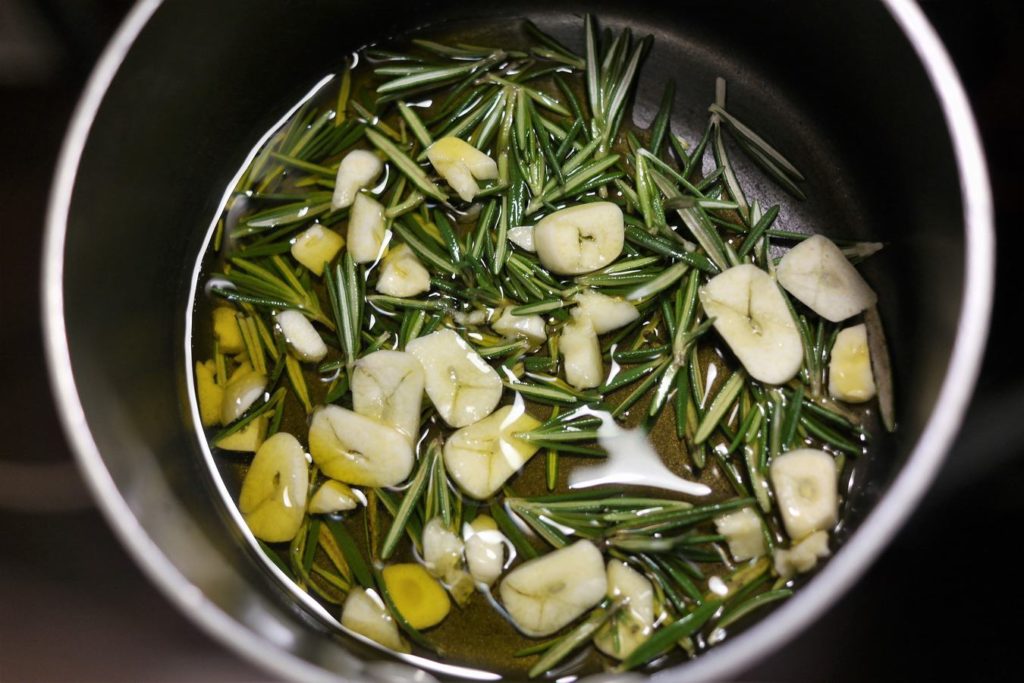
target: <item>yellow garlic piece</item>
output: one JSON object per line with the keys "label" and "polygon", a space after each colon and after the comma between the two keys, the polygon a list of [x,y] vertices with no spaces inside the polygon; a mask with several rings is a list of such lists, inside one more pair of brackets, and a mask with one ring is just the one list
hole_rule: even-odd
{"label": "yellow garlic piece", "polygon": [[627,657],[651,635],[655,619],[653,585],[644,575],[619,560],[610,560],[607,565],[608,597],[622,602],[623,606],[618,613],[597,632],[594,639],[595,646],[606,654],[621,659]]}
{"label": "yellow garlic piece", "polygon": [[290,250],[292,256],[304,266],[318,276],[322,275],[325,263],[331,263],[344,244],[344,238],[334,231],[319,225],[314,225],[301,233],[294,238]]}
{"label": "yellow garlic piece", "polygon": [[256,537],[267,542],[279,542],[290,541],[300,528],[305,512],[308,487],[308,468],[304,449],[295,437],[285,432],[278,432],[264,442],[256,453],[242,483],[239,501],[239,509],[250,529]]}
{"label": "yellow garlic piece", "polygon": [[221,410],[224,392],[223,388],[216,383],[215,376],[215,370],[213,361],[206,361],[205,363],[195,362],[196,387],[201,423],[204,427],[219,425],[221,421]]}
{"label": "yellow garlic piece", "polygon": [[214,446],[223,450],[238,452],[256,452],[264,441],[269,422],[269,416],[264,414],[251,421],[242,428],[214,442]]}
{"label": "yellow garlic piece", "polygon": [[438,174],[442,176],[464,201],[471,202],[479,191],[476,180],[490,180],[498,177],[498,168],[494,160],[468,143],[456,137],[445,137],[434,142],[427,150],[427,157]]}
{"label": "yellow garlic piece", "polygon": [[398,652],[409,652],[410,648],[400,635],[397,625],[379,596],[372,590],[355,587],[348,594],[342,608],[341,622],[343,626],[385,647]]}
{"label": "yellow garlic piece", "polygon": [[424,629],[437,625],[447,616],[452,606],[447,593],[441,585],[423,566],[413,563],[403,563],[388,566],[383,569],[382,574],[387,591],[396,609],[412,628]]}
{"label": "yellow garlic piece", "polygon": [[837,336],[831,354],[829,369],[829,394],[835,398],[847,402],[856,403],[868,401],[876,395],[876,388],[872,371],[865,324],[860,324],[841,330]]}
{"label": "yellow garlic piece", "polygon": [[218,342],[220,351],[225,354],[235,354],[244,350],[244,342],[236,318],[236,310],[227,306],[218,306],[213,311],[213,333]]}
{"label": "yellow garlic piece", "polygon": [[521,404],[505,406],[484,419],[462,428],[451,435],[444,446],[443,455],[446,468],[453,480],[471,497],[482,500],[491,496],[535,454],[539,447],[532,442],[514,438],[513,433],[528,431],[538,426],[541,422],[524,412]]}

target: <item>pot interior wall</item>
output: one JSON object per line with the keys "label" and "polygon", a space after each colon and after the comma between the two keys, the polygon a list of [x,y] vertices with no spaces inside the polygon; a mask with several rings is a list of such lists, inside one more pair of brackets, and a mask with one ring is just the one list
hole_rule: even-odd
{"label": "pot interior wall", "polygon": [[[494,9],[462,3],[396,1],[386,6],[329,0],[253,4],[240,0],[210,4],[187,0],[161,6],[136,42],[111,87],[95,121],[80,166],[72,200],[65,254],[65,319],[74,372],[88,424],[115,485],[154,544],[215,605],[279,647],[333,671],[354,673],[354,662],[320,635],[325,631],[263,576],[213,493],[187,408],[184,325],[192,266],[224,188],[258,137],[318,80],[369,39],[401,33],[416,26],[484,15],[530,16],[575,48],[581,45],[583,8],[595,12],[605,25],[656,36],[638,92],[638,120],[648,122],[666,77],[677,80],[675,131],[693,141],[701,132],[717,74],[729,80],[729,108],[785,151],[808,174],[806,203],[791,202],[767,181],[754,181],[764,205],[785,201],[782,227],[884,241],[887,248],[865,268],[879,295],[896,367],[899,432],[876,447],[876,457],[861,463],[843,532],[853,531],[909,454],[931,411],[953,344],[961,295],[964,243],[958,182],[941,113],[917,59],[882,6],[871,3],[750,3],[734,0],[715,3],[571,3],[513,2]],[[738,156],[739,173],[754,180],[764,176]]]}

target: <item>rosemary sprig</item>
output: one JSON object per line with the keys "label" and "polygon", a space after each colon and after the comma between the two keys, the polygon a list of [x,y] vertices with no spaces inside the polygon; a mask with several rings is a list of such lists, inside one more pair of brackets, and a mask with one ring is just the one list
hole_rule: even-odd
{"label": "rosemary sprig", "polygon": [[412,480],[407,489],[400,506],[395,513],[393,521],[381,547],[381,558],[387,560],[393,554],[411,516],[419,503],[420,499],[426,490],[427,485],[435,466],[435,461],[439,458],[440,450],[439,444],[435,441],[429,446],[425,455],[420,461]]}
{"label": "rosemary sprig", "polygon": [[592,15],[585,16],[586,46],[586,77],[588,102],[591,114],[591,138],[599,140],[598,151],[599,155],[605,154],[617,131],[625,110],[626,101],[637,74],[640,61],[652,41],[650,36],[634,45],[629,28],[622,31],[608,52],[606,60],[599,64],[598,53],[600,47],[596,32],[596,22]]}
{"label": "rosemary sprig", "polygon": [[362,281],[358,276],[356,267],[350,255],[347,251],[341,264],[336,264],[332,274],[330,269],[325,270],[325,282],[340,339],[347,361],[349,376],[360,351],[361,339],[359,332],[362,318]]}
{"label": "rosemary sprig", "polygon": [[333,323],[324,315],[317,295],[299,280],[292,269],[281,256],[274,255],[270,258],[270,262],[276,273],[268,268],[246,259],[237,258],[230,259],[233,269],[223,275],[234,287],[211,286],[210,293],[233,302],[250,304],[266,308],[277,309],[293,308],[333,330]]}

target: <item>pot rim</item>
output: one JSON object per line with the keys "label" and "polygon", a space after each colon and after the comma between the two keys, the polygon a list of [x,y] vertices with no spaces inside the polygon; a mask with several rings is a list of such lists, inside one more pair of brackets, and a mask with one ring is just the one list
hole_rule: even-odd
{"label": "pot rim", "polygon": [[[935,477],[958,430],[974,389],[986,341],[994,289],[995,245],[991,191],[980,135],[961,81],[944,46],[919,7],[911,0],[881,0],[921,60],[943,112],[958,171],[966,241],[963,295],[951,359],[933,411],[919,439],[894,481],[854,534],[820,572],[790,600],[747,631],[732,638],[689,663],[652,674],[654,681],[688,681],[720,679],[742,670],[795,637],[853,585],[905,522]],[[196,590],[138,523],[110,475],[90,431],[75,384],[64,322],[63,295],[63,252],[71,200],[81,157],[96,115],[110,85],[135,40],[164,0],[140,0],[130,11],[101,56],[84,89],[63,142],[49,198],[43,249],[42,314],[47,365],[60,419],[87,484],[112,529],[151,581],[192,621],[237,654],[286,679],[308,681],[336,681],[340,678],[298,657],[273,647]]]}

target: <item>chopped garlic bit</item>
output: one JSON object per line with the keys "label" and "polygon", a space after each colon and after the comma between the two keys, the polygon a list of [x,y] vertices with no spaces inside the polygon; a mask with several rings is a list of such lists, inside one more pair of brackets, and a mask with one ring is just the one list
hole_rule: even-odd
{"label": "chopped garlic bit", "polygon": [[412,443],[419,433],[421,409],[425,378],[422,366],[416,358],[409,353],[384,349],[365,355],[356,362],[350,378],[353,407],[355,412],[383,423],[397,430]]}
{"label": "chopped garlic bit", "polygon": [[374,487],[392,486],[403,482],[412,470],[415,460],[412,443],[406,436],[392,427],[334,404],[320,407],[315,410],[310,425],[308,441],[310,453],[314,461],[327,476],[349,484]]}
{"label": "chopped garlic bit", "polygon": [[731,554],[736,561],[742,561],[759,557],[766,553],[762,522],[759,516],[752,508],[744,508],[738,511],[726,514],[715,518],[714,523],[718,533],[725,536]]}
{"label": "chopped garlic bit", "polygon": [[213,332],[219,346],[220,351],[225,354],[232,354],[239,353],[244,350],[243,338],[237,322],[235,309],[228,306],[219,306],[213,309]]}
{"label": "chopped garlic bit", "polygon": [[309,504],[308,511],[312,514],[328,514],[355,509],[359,504],[359,499],[353,490],[342,482],[331,480],[324,482],[312,497]]}
{"label": "chopped garlic bit", "polygon": [[269,424],[269,415],[260,415],[240,429],[225,436],[214,442],[214,446],[223,450],[238,452],[255,452],[263,443]]}
{"label": "chopped garlic bit", "polygon": [[847,402],[856,403],[868,401],[876,395],[876,387],[872,370],[866,328],[864,323],[841,330],[838,334],[832,349],[829,367],[829,394],[835,398]]}
{"label": "chopped garlic bit", "polygon": [[565,377],[567,382],[578,389],[587,389],[599,386],[604,378],[604,372],[600,344],[592,322],[589,317],[573,309],[571,322],[563,328],[559,343],[559,352],[563,355]]}
{"label": "chopped garlic bit", "polygon": [[413,297],[426,292],[430,290],[430,274],[407,244],[402,244],[390,250],[385,258],[375,287],[378,292],[386,295],[405,298]]}
{"label": "chopped garlic bit", "polygon": [[452,318],[457,325],[468,326],[472,326],[481,325],[487,322],[489,315],[488,310],[477,309],[470,311],[456,311],[452,313]]}
{"label": "chopped garlic bit", "polygon": [[821,450],[806,448],[787,452],[774,458],[770,466],[770,476],[778,505],[787,533],[791,539],[800,539],[815,531],[831,529],[838,519],[837,469],[833,457]]}
{"label": "chopped garlic bit", "polygon": [[594,328],[595,332],[599,335],[618,329],[638,319],[640,314],[632,303],[605,295],[591,290],[585,290],[576,294],[577,311],[589,318]]}
{"label": "chopped garlic bit", "polygon": [[355,199],[350,212],[348,226],[348,250],[354,262],[358,264],[375,262],[381,254],[387,235],[383,205],[365,194],[359,193]]}
{"label": "chopped garlic bit", "polygon": [[388,648],[397,652],[410,652],[410,647],[400,636],[397,624],[376,592],[355,586],[348,594],[342,608],[341,622],[343,626]]}
{"label": "chopped garlic bit", "polygon": [[510,227],[506,235],[510,241],[525,251],[532,253],[536,252],[534,240],[534,230],[533,226],[526,225]]}
{"label": "chopped garlic bit", "polygon": [[828,546],[828,534],[824,531],[817,531],[804,538],[789,549],[776,549],[773,555],[775,571],[781,578],[788,579],[799,573],[808,572],[816,566],[820,558],[828,557],[830,553]]}
{"label": "chopped garlic bit", "polygon": [[408,342],[406,351],[416,357],[424,369],[426,393],[442,418],[452,427],[464,427],[479,421],[492,413],[500,401],[504,388],[497,371],[480,356],[470,345],[451,329],[442,329]]}
{"label": "chopped garlic bit", "polygon": [[468,143],[456,137],[444,137],[433,143],[427,150],[427,158],[439,175],[441,175],[463,200],[470,203],[479,191],[476,180],[490,180],[498,178],[498,168],[496,163],[488,156]]}
{"label": "chopped garlic bit", "polygon": [[508,542],[491,516],[481,515],[474,519],[472,523],[464,525],[463,537],[465,544],[465,555],[471,576],[477,581],[488,586],[492,585],[502,573],[504,565],[505,546]]}
{"label": "chopped garlic bit", "polygon": [[372,152],[365,150],[354,150],[346,155],[340,163],[336,177],[335,187],[332,199],[332,208],[339,209],[352,206],[360,190],[369,186],[379,177],[384,168],[383,161]]}
{"label": "chopped garlic bit", "polygon": [[439,516],[430,520],[424,529],[422,539],[424,564],[430,573],[444,582],[445,587],[460,606],[465,604],[473,591],[473,579],[464,569],[463,557],[464,545],[462,539],[445,525]]}
{"label": "chopped garlic bit", "polygon": [[326,356],[328,350],[326,345],[308,318],[299,311],[288,309],[275,314],[275,319],[287,344],[291,348],[298,359],[309,362],[319,362]]}
{"label": "chopped garlic bit", "polygon": [[204,363],[196,362],[195,367],[196,387],[201,423],[204,427],[215,426],[221,424],[221,413],[224,391],[222,387],[216,383],[214,362],[211,360]]}
{"label": "chopped garlic bit", "polygon": [[623,603],[621,610],[612,620],[604,624],[595,636],[594,642],[597,648],[606,654],[621,659],[627,657],[649,637],[653,630],[655,616],[653,587],[650,581],[642,574],[620,560],[610,560],[607,565],[608,597]]}
{"label": "chopped garlic bit", "polygon": [[519,337],[527,339],[532,345],[539,345],[547,339],[545,320],[539,315],[531,315],[521,316],[512,314],[510,308],[504,308],[499,317],[491,326],[494,331],[508,338],[515,338]]}
{"label": "chopped garlic bit", "polygon": [[708,317],[712,319],[715,328],[752,377],[768,384],[784,384],[799,372],[804,356],[803,343],[795,320],[775,280],[766,272],[751,264],[741,264],[728,269],[717,275],[699,290],[699,297]]}
{"label": "chopped garlic bit", "polygon": [[263,396],[268,381],[266,376],[253,370],[251,365],[245,363],[236,370],[224,388],[221,410],[221,424],[228,425],[240,417]]}
{"label": "chopped garlic bit", "polygon": [[322,275],[325,264],[330,263],[344,245],[344,240],[341,235],[329,229],[317,224],[312,226],[295,237],[290,248],[291,255],[300,263],[318,276]]}
{"label": "chopped garlic bit", "polygon": [[446,527],[440,517],[433,517],[424,527],[422,536],[423,554],[424,563],[429,572],[439,578],[445,578],[462,564],[464,542],[452,531]]}

